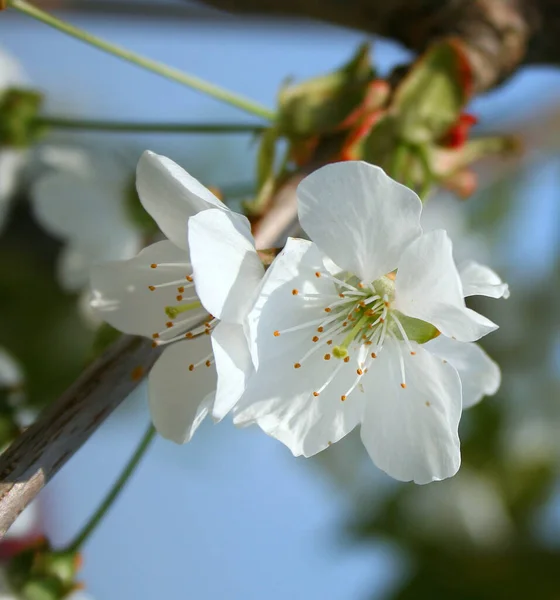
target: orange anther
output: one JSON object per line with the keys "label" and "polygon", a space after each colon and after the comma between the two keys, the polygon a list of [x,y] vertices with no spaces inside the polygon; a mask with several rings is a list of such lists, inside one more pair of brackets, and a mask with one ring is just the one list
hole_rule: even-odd
{"label": "orange anther", "polygon": [[319,396],[319,392],[314,391],[313,394],[314,397],[318,397]]}
{"label": "orange anther", "polygon": [[157,268],[157,264],[155,263],[153,263],[150,265],[152,269],[153,269]]}
{"label": "orange anther", "polygon": [[277,330],[276,331],[275,330],[273,334],[275,337],[279,337],[280,336],[280,332]]}
{"label": "orange anther", "polygon": [[406,388],[406,384],[404,383],[399,384],[402,386],[400,387],[404,389]]}
{"label": "orange anther", "polygon": [[324,360],[328,360],[326,361],[330,360],[331,356],[328,352],[327,354],[324,355]]}
{"label": "orange anther", "polygon": [[319,337],[318,336],[314,336],[312,339],[313,342],[315,342],[319,341]]}
{"label": "orange anther", "polygon": [[149,286],[148,287],[150,291],[155,291],[156,287],[152,285],[151,285]]}
{"label": "orange anther", "polygon": [[292,291],[292,295],[294,295],[294,296],[299,294],[299,291],[297,289],[293,289]]}
{"label": "orange anther", "polygon": [[348,363],[350,361],[350,357],[348,356],[347,356],[343,359],[345,363]]}
{"label": "orange anther", "polygon": [[346,395],[342,395],[341,397],[341,401],[345,401],[347,397]]}
{"label": "orange anther", "polygon": [[357,372],[357,374],[361,376],[362,374],[363,376],[363,372],[362,369],[358,368],[356,372]]}

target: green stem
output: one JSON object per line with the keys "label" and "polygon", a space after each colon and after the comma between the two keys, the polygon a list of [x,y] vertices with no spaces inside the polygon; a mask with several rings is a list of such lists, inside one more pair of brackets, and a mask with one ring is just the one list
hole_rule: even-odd
{"label": "green stem", "polygon": [[195,89],[210,96],[268,120],[274,120],[275,114],[264,106],[198,78],[184,73],[179,70],[153,60],[146,58],[99,38],[54,17],[23,0],[7,0],[7,4],[13,8],[54,28],[102,50],[172,80]]}
{"label": "green stem", "polygon": [[77,552],[82,546],[102,520],[127,483],[149,446],[155,435],[155,430],[151,423],[133,455],[117,480],[96,511],[78,534],[65,550],[69,552]]}
{"label": "green stem", "polygon": [[54,116],[41,116],[34,119],[33,124],[39,127],[45,126],[50,128],[59,129],[82,130],[110,132],[167,133],[198,133],[209,134],[232,133],[257,133],[264,130],[267,126],[259,124],[211,123],[157,123],[135,122],[122,122],[82,119],[70,119]]}

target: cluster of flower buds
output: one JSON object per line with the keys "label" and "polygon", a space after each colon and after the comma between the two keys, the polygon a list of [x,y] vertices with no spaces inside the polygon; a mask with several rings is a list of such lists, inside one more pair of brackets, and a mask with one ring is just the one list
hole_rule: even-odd
{"label": "cluster of flower buds", "polygon": [[[476,177],[470,166],[473,162],[488,155],[509,153],[519,146],[511,136],[487,136],[469,140],[470,130],[477,119],[464,111],[473,91],[471,69],[460,42],[448,39],[433,45],[409,68],[398,67],[388,79],[380,79],[371,63],[369,45],[362,45],[352,59],[337,71],[293,85],[287,85],[280,92],[278,100],[278,120],[262,136],[258,160],[258,195],[249,208],[258,214],[264,210],[273,193],[294,169],[309,170],[326,163],[344,160],[363,160],[381,166],[389,175],[406,184],[425,197],[435,185],[447,186],[463,198],[472,194],[476,187]],[[279,139],[287,140],[287,151],[279,171],[276,167],[276,150]]]}
{"label": "cluster of flower buds", "polygon": [[76,582],[77,573],[81,566],[81,555],[75,551],[55,551],[44,537],[20,552],[11,559],[6,568],[6,576],[8,587],[14,592],[15,597],[27,600],[61,600],[71,598],[77,590],[82,589],[82,585]]}
{"label": "cluster of flower buds", "polygon": [[6,146],[16,148],[26,148],[32,145],[40,136],[43,132],[43,128],[37,124],[36,120],[42,104],[43,96],[37,91],[29,89],[14,87],[6,90],[1,94],[0,101],[0,146]]}

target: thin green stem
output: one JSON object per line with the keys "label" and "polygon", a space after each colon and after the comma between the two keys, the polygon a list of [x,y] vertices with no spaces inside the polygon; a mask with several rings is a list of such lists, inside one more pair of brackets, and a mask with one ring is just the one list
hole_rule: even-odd
{"label": "thin green stem", "polygon": [[133,455],[117,480],[96,511],[78,534],[65,550],[71,552],[77,552],[83,545],[99,524],[107,513],[123,489],[144,455],[155,435],[155,428],[150,424]]}
{"label": "thin green stem", "polygon": [[158,123],[136,122],[122,122],[84,119],[71,119],[55,116],[42,116],[35,119],[33,124],[40,127],[44,126],[55,129],[100,131],[107,132],[154,133],[195,133],[210,134],[233,133],[257,133],[266,129],[265,125],[258,124],[214,123]]}
{"label": "thin green stem", "polygon": [[228,103],[250,113],[271,121],[275,118],[275,114],[265,107],[251,100],[228,91],[220,87],[166,65],[134,53],[90,34],[43,11],[24,0],[7,0],[7,4],[13,8],[52,27],[100,49],[167,78],[190,87],[224,102]]}

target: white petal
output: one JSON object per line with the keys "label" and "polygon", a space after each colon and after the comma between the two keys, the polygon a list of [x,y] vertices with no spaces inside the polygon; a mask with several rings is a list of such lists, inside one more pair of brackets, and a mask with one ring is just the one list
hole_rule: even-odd
{"label": "white petal", "polygon": [[161,436],[180,444],[188,442],[202,421],[211,410],[216,384],[216,371],[213,364],[209,367],[203,364],[190,372],[189,365],[194,364],[208,356],[211,351],[210,337],[205,335],[197,338],[176,343],[166,348],[150,372],[148,384],[149,390],[149,405],[154,425]]}
{"label": "white petal", "polygon": [[104,178],[103,174],[93,171],[89,173],[60,171],[47,174],[40,178],[33,188],[33,209],[36,218],[43,227],[52,234],[60,238],[74,240],[84,246],[89,245],[99,247],[106,245],[117,246],[120,238],[130,236],[136,229],[130,219],[125,206],[126,183],[125,179]]}
{"label": "white petal", "polygon": [[187,222],[189,218],[202,211],[211,208],[227,209],[223,203],[208,189],[169,158],[147,151],[140,158],[137,168],[137,188],[140,199],[144,207],[156,222],[163,233],[180,248],[187,248]]}
{"label": "white petal", "polygon": [[460,445],[458,435],[458,426],[461,414],[461,384],[456,371],[451,365],[432,355],[417,344],[413,344],[416,356],[410,356],[403,344],[406,378],[406,389],[401,388],[402,379],[399,364],[397,343],[389,339],[367,376],[376,379],[377,394],[366,403],[364,419],[361,430],[362,441],[375,464],[395,479],[423,484],[449,477],[456,473],[460,465]]}
{"label": "white petal", "polygon": [[464,409],[472,406],[488,395],[494,395],[500,387],[501,379],[500,367],[492,360],[480,346],[474,343],[460,342],[447,338],[441,335],[422,346],[437,356],[448,361],[458,372],[462,383],[462,403]]}
{"label": "white petal", "polygon": [[80,290],[88,283],[92,264],[88,256],[73,246],[69,245],[62,249],[58,257],[57,268],[57,278],[64,289],[71,292]]}
{"label": "white petal", "polygon": [[23,373],[20,366],[12,356],[7,351],[0,347],[0,387],[10,387],[19,385],[23,380]]}
{"label": "white petal", "polygon": [[302,227],[319,248],[339,266],[369,282],[395,269],[401,254],[407,245],[421,234],[420,220],[421,202],[416,193],[388,177],[381,168],[359,161],[349,161],[325,166],[305,178],[297,188],[299,217]]}
{"label": "white petal", "polygon": [[[125,261],[117,261],[102,264],[92,267],[91,284],[93,297],[92,306],[102,318],[114,327],[126,333],[151,337],[153,333],[162,331],[169,320],[165,312],[165,307],[177,305],[177,287],[173,286],[164,287],[151,291],[148,286],[166,283],[176,280],[186,283],[186,276],[191,274],[188,252],[167,241],[162,241],[145,248],[135,258]],[[192,310],[193,321],[197,316],[202,320],[207,312],[201,309]],[[174,263],[173,267],[160,265],[156,268],[151,268],[151,263]],[[194,288],[186,290],[184,296],[195,295]]]}
{"label": "white petal", "polygon": [[285,351],[285,344],[289,347],[294,347],[297,343],[307,341],[310,336],[304,331],[286,337],[282,336],[270,342],[274,331],[294,326],[317,317],[316,308],[304,305],[301,311],[294,310],[301,307],[300,297],[291,295],[294,288],[303,294],[333,294],[333,284],[324,277],[319,278],[315,277],[316,272],[326,271],[321,254],[316,245],[306,240],[289,238],[285,246],[266,272],[261,282],[254,305],[247,318],[251,353],[254,365],[258,367],[260,357],[265,359],[272,358]]}
{"label": "white petal", "polygon": [[508,285],[502,281],[498,275],[491,269],[474,261],[468,261],[461,264],[458,269],[463,288],[463,295],[466,297],[474,295],[482,295],[494,298],[508,298],[510,294]]}
{"label": "white petal", "polygon": [[20,87],[26,84],[28,80],[27,76],[19,62],[11,54],[7,53],[4,49],[0,49],[0,91],[10,87]]}
{"label": "white petal", "polygon": [[213,315],[225,321],[239,324],[246,317],[254,300],[256,291],[264,273],[263,265],[255,249],[248,222],[240,224],[238,216],[231,212],[212,210],[203,212],[189,219],[188,234],[196,290],[206,309]]}
{"label": "white petal", "polygon": [[[291,239],[266,273],[259,296],[248,320],[253,352],[253,361],[259,367],[248,383],[248,389],[234,409],[236,424],[241,425],[257,422],[266,432],[286,444],[295,455],[310,456],[322,450],[348,433],[360,422],[365,394],[358,389],[343,403],[341,399],[356,378],[356,363],[341,363],[333,357],[329,360],[324,359],[330,348],[324,339],[315,352],[297,369],[293,367],[314,344],[312,338],[317,332],[316,325],[275,336],[274,331],[296,326],[307,322],[325,318],[325,302],[303,299],[306,294],[334,294],[335,285],[325,277],[315,277],[316,272],[326,273],[321,254],[313,243]],[[336,379],[318,396],[314,396],[338,365],[342,367]],[[295,288],[299,294],[292,295]]]}
{"label": "white petal", "polygon": [[467,308],[464,301],[462,284],[452,256],[452,243],[444,230],[437,230],[425,234],[410,244],[401,257],[395,284],[395,301],[394,306],[405,314],[431,323],[445,335],[464,341],[473,341],[497,329],[497,325],[485,317]]}
{"label": "white petal", "polygon": [[215,400],[212,413],[213,418],[218,421],[224,418],[230,411],[245,391],[249,378],[254,372],[246,336],[242,325],[221,322],[217,325],[212,334],[211,338],[218,380]]}

